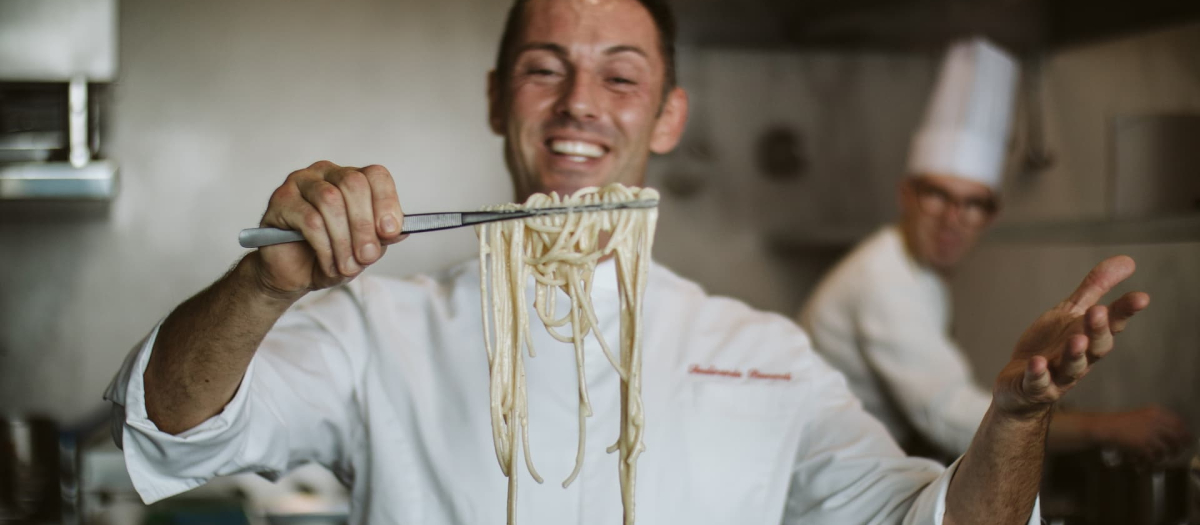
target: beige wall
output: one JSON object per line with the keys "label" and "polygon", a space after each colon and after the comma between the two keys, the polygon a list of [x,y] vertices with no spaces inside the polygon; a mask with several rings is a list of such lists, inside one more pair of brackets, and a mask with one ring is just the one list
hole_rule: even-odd
{"label": "beige wall", "polygon": [[[656,257],[684,275],[700,282],[712,293],[735,296],[759,308],[793,315],[821,273],[856,240],[855,234],[869,230],[896,215],[896,184],[905,163],[910,132],[917,124],[934,75],[935,57],[877,53],[855,54],[706,50],[685,55],[682,80],[692,92],[693,120],[679,150],[656,165],[649,181],[662,187],[671,173],[681,173],[701,183],[695,196],[665,199],[656,242]],[[800,133],[809,168],[796,180],[777,181],[764,176],[756,165],[756,143],[766,129],[777,124],[791,127]],[[688,153],[696,143],[707,144],[711,159],[698,159]],[[794,249],[779,251],[781,238]]]}
{"label": "beige wall", "polygon": [[[1094,263],[1108,256],[1123,253],[1136,258],[1139,272],[1120,290],[1140,289],[1151,293],[1152,304],[1119,340],[1118,352],[1102,363],[1067,403],[1081,408],[1116,409],[1157,402],[1183,412],[1195,431],[1200,431],[1200,284],[1200,242],[1126,245],[1051,245],[1036,243],[988,243],[972,255],[955,282],[957,335],[982,381],[990,381],[1007,359],[1016,334],[1040,311],[1066,296]],[[1053,169],[1023,180],[1009,177],[1005,222],[1102,218],[1109,216],[1112,118],[1121,115],[1200,112],[1200,23],[1114,41],[1065,50],[1049,58],[1044,93],[1047,104],[1048,141],[1057,160]]]}
{"label": "beige wall", "polygon": [[[41,411],[69,419],[100,406],[100,394],[128,349],[175,305],[220,275],[242,252],[235,240],[238,229],[256,224],[270,192],[289,172],[322,158],[345,164],[381,163],[394,171],[408,211],[467,209],[509,198],[510,191],[500,155],[500,141],[485,128],[484,73],[491,63],[506,2],[461,0],[430,2],[384,0],[190,3],[123,0],[120,15],[121,80],[116,84],[110,154],[121,163],[122,191],[105,219],[18,218],[0,223],[0,411]],[[717,293],[739,296],[760,307],[790,312],[833,255],[797,260],[773,256],[761,233],[799,223],[820,225],[849,220],[868,226],[891,214],[890,186],[932,74],[928,57],[806,55],[754,52],[683,52],[684,85],[693,88],[699,126],[689,134],[708,136],[718,154],[700,167],[711,184],[694,199],[667,199],[655,256]],[[806,133],[812,170],[806,179],[786,184],[770,183],[755,173],[750,153],[759,130],[776,121],[793,124]],[[432,269],[475,254],[474,235],[468,230],[413,237],[369,272],[399,276]],[[886,188],[860,203],[845,187]],[[676,156],[655,163],[655,174],[679,162]],[[876,145],[869,153],[861,150],[863,140]]]}
{"label": "beige wall", "polygon": [[1055,163],[1050,170],[1033,177],[1019,177],[1017,163],[1011,163],[1006,186],[1007,220],[1068,219],[1105,217],[1109,209],[1108,180],[1112,161],[1111,142],[1113,117],[1165,113],[1200,113],[1200,24],[1192,24],[1103,43],[1067,49],[1053,54],[1046,60],[1042,96],[1046,112],[1044,121]]}
{"label": "beige wall", "polygon": [[[0,411],[41,411],[69,419],[100,405],[100,395],[124,354],[172,307],[220,275],[242,252],[235,239],[239,228],[256,225],[270,193],[288,173],[322,158],[345,164],[381,163],[396,175],[404,203],[414,212],[471,208],[511,197],[500,155],[500,141],[485,127],[485,81],[506,3],[469,1],[374,1],[168,2],[123,0],[120,15],[120,79],[116,86],[110,154],[121,163],[122,189],[107,218],[88,220],[51,217],[4,218],[0,231]],[[400,274],[429,270],[475,254],[474,236],[469,230],[414,237],[370,272]]]}

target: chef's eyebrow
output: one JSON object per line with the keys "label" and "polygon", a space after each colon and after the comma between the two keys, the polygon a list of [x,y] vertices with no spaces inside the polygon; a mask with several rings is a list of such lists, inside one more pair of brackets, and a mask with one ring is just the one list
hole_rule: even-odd
{"label": "chef's eyebrow", "polygon": [[609,56],[629,52],[639,55],[648,60],[650,59],[649,55],[644,50],[637,46],[631,45],[615,45],[605,50],[604,54]]}
{"label": "chef's eyebrow", "polygon": [[[558,56],[565,58],[568,54],[567,49],[558,44],[549,42],[532,42],[521,45],[517,50],[516,56],[525,52],[535,50],[541,50],[548,51]],[[610,56],[622,53],[633,53],[639,55],[648,60],[650,59],[649,55],[641,48],[634,45],[624,44],[620,44],[609,47],[603,51],[605,55]]]}
{"label": "chef's eyebrow", "polygon": [[517,49],[514,56],[518,56],[528,51],[539,50],[545,50],[561,57],[567,57],[567,50],[562,46],[558,44],[547,42],[531,42],[522,45]]}

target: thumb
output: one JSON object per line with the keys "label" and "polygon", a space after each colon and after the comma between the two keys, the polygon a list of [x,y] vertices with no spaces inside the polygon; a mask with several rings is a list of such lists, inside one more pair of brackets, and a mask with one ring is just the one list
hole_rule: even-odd
{"label": "thumb", "polygon": [[1052,379],[1049,370],[1049,364],[1045,357],[1039,355],[1032,357],[1026,365],[1022,382],[1022,391],[1030,400],[1044,397],[1048,392],[1052,384]]}

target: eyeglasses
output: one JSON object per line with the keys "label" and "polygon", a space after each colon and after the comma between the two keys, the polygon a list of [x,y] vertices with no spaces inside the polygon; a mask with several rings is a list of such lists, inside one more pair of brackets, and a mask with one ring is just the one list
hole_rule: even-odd
{"label": "eyeglasses", "polygon": [[980,198],[976,197],[960,199],[941,187],[925,181],[915,180],[914,185],[917,195],[918,204],[921,212],[931,216],[941,216],[950,207],[956,208],[959,222],[965,226],[979,226],[992,218],[998,209],[998,202],[992,197]]}

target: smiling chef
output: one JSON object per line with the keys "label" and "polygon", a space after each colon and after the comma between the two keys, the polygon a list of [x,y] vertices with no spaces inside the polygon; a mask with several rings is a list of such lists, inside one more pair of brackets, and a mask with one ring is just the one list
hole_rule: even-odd
{"label": "smiling chef", "polygon": [[[489,417],[488,375],[482,328],[477,260],[402,280],[359,274],[402,239],[401,199],[413,200],[382,166],[348,167],[320,161],[288,175],[268,201],[261,225],[302,231],[306,242],[265,247],[245,254],[228,273],[169,313],[130,354],[106,394],[115,407],[114,429],[136,488],[147,502],[169,497],[225,474],[254,471],[273,478],[306,461],[326,465],[352,489],[351,524],[503,524],[507,483],[497,468]],[[948,469],[928,460],[906,457],[881,424],[864,410],[839,374],[817,356],[804,332],[786,318],[753,310],[734,300],[712,297],[662,266],[652,265],[645,294],[642,392],[646,425],[636,487],[636,518],[646,524],[1038,523],[1037,496],[1047,427],[1056,402],[1113,347],[1113,335],[1149,300],[1143,293],[1128,294],[1109,307],[1098,304],[1103,294],[1134,271],[1128,257],[1103,261],[1063,303],[1046,312],[1014,343],[1011,363],[997,379],[990,406],[968,451]],[[648,155],[670,151],[680,138],[687,117],[688,95],[675,84],[674,24],[665,0],[516,0],[507,20],[495,68],[488,76],[491,128],[505,139],[505,156],[518,202],[534,192],[563,192],[615,182],[642,185]],[[594,344],[584,349],[594,415],[588,420],[583,470],[571,486],[533,483],[522,466],[518,524],[614,524],[624,519],[615,457],[604,450],[620,431],[620,378]],[[532,345],[540,351],[526,363],[531,448],[543,476],[561,480],[573,469],[578,432],[574,353],[538,329]],[[620,337],[615,263],[599,264],[593,295],[600,330],[611,341]]]}

